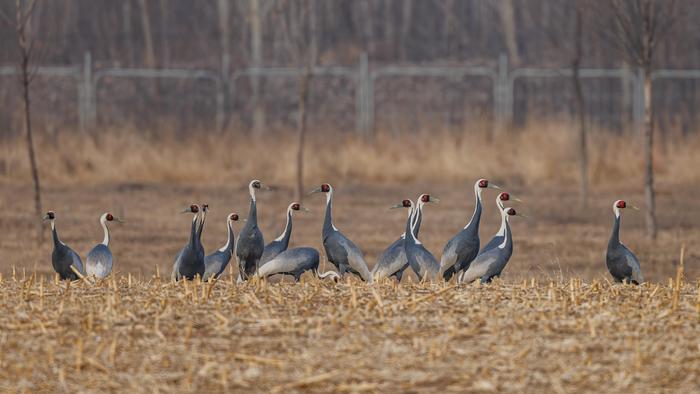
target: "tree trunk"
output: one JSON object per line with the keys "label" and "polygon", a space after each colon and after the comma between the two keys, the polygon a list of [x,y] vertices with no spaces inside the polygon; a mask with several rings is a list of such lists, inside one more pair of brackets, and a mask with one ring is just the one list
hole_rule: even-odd
{"label": "tree trunk", "polygon": [[[39,242],[43,241],[44,227],[39,219],[42,213],[41,193],[40,182],[37,163],[36,161],[31,122],[30,105],[30,93],[29,91],[31,79],[29,72],[30,55],[25,44],[22,48],[22,62],[21,66],[23,93],[24,109],[25,131],[26,135],[28,152],[34,188],[34,202],[36,215],[38,226],[38,238]],[[20,35],[24,36],[23,31]]]}
{"label": "tree trunk", "polygon": [[[261,67],[263,58],[262,21],[262,13],[260,0],[250,0],[250,14],[251,36],[251,62],[253,67]],[[253,134],[258,136],[262,134],[265,127],[265,116],[261,99],[261,81],[259,76],[255,75],[251,77],[253,109]]]}
{"label": "tree trunk", "polygon": [[655,239],[657,234],[657,223],[655,213],[655,198],[653,168],[653,122],[652,99],[652,83],[651,68],[648,64],[644,71],[644,162],[645,172],[644,183],[646,210],[646,224],[647,236],[652,239]]}
{"label": "tree trunk", "polygon": [[298,133],[297,156],[296,160],[297,174],[297,180],[296,197],[297,201],[301,203],[304,195],[303,174],[303,166],[305,138],[307,126],[307,109],[309,93],[309,87],[312,75],[310,66],[307,66],[300,82],[299,97],[299,115],[297,131]]}
{"label": "tree trunk", "polygon": [[582,88],[580,73],[582,54],[582,14],[580,8],[576,7],[576,14],[575,39],[575,50],[574,59],[572,63],[572,72],[577,108],[579,124],[579,157],[580,179],[580,202],[582,207],[586,208],[588,204],[588,165],[587,132],[585,104]]}
{"label": "tree trunk", "polygon": [[150,16],[146,0],[139,0],[139,4],[141,9],[141,19],[145,49],[144,47],[144,62],[147,67],[151,68],[155,68],[156,64],[155,57],[150,20]]}
{"label": "tree trunk", "polygon": [[509,60],[511,64],[516,66],[520,64],[516,33],[516,26],[514,5],[512,0],[501,0],[497,2],[498,12],[501,22],[505,45],[508,51]]}

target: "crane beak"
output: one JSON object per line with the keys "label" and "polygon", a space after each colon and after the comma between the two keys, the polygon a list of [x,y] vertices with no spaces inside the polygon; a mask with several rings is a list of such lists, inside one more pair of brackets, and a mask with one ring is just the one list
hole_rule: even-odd
{"label": "crane beak", "polygon": [[47,222],[51,220],[48,215],[44,215],[46,216],[43,216],[42,220],[43,222]]}
{"label": "crane beak", "polygon": [[522,203],[522,200],[516,197],[512,197],[511,195],[511,198],[512,200],[517,202]]}
{"label": "crane beak", "polygon": [[428,202],[429,203],[439,203],[440,201],[441,200],[435,197],[431,196],[430,197],[430,198]]}
{"label": "crane beak", "polygon": [[394,205],[388,208],[391,209],[403,208],[403,205],[401,204],[398,204]]}
{"label": "crane beak", "polygon": [[185,209],[179,212],[181,214],[191,213],[191,210],[189,209]]}
{"label": "crane beak", "polygon": [[529,218],[529,216],[519,213],[518,214],[517,211],[515,216],[521,217],[524,218]]}
{"label": "crane beak", "polygon": [[636,211],[640,211],[640,208],[636,207],[636,206],[629,204],[628,207]]}
{"label": "crane beak", "polygon": [[313,194],[322,192],[322,190],[319,186],[319,188],[317,188],[311,191],[308,195],[313,195]]}
{"label": "crane beak", "polygon": [[125,221],[123,219],[116,217],[112,220],[114,221],[121,224],[125,223]]}
{"label": "crane beak", "polygon": [[306,212],[311,212],[311,210],[303,206],[301,206],[300,209],[301,211]]}
{"label": "crane beak", "polygon": [[500,190],[502,191],[503,189],[499,186],[495,184],[489,183],[487,187],[488,188],[490,188]]}

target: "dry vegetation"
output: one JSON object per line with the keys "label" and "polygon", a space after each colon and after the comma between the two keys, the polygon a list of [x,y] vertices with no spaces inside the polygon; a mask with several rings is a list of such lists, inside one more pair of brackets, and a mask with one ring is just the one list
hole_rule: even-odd
{"label": "dry vegetation", "polygon": [[[56,211],[60,237],[83,256],[102,237],[97,218],[108,209],[127,219],[123,226],[111,226],[116,277],[98,285],[54,283],[50,266],[51,241],[37,245],[22,141],[0,145],[0,199],[4,209],[0,219],[0,359],[0,391],[246,391],[295,390],[334,391],[464,391],[563,392],[581,391],[690,392],[700,390],[700,302],[698,291],[700,244],[697,157],[693,152],[699,140],[668,140],[658,148],[660,235],[654,243],[643,238],[642,215],[625,212],[621,239],[639,256],[648,283],[640,287],[610,285],[602,258],[612,222],[611,202],[618,198],[642,202],[638,137],[593,135],[591,206],[585,211],[578,208],[574,138],[550,126],[488,140],[484,135],[422,134],[395,140],[380,135],[374,143],[340,135],[331,136],[341,151],[313,136],[307,152],[308,189],[325,180],[335,185],[334,219],[338,227],[364,250],[369,263],[403,231],[404,214],[386,209],[391,204],[426,191],[440,197],[441,203],[427,208],[420,239],[438,257],[446,241],[465,224],[474,206],[472,184],[477,177],[486,176],[522,199],[527,220],[512,220],[516,251],[501,281],[487,287],[443,285],[324,283],[309,278],[303,283],[231,284],[228,277],[214,286],[167,283],[173,257],[186,240],[190,218],[175,213],[191,202],[208,202],[212,208],[203,237],[208,253],[225,242],[225,215],[232,210],[247,215],[247,180],[256,176],[274,187],[258,194],[260,226],[269,241],[284,227],[284,210],[293,196],[293,151],[278,140],[206,136],[196,139],[142,137],[130,132],[109,133],[93,139],[67,133],[41,139],[38,158],[45,181],[44,207]],[[311,214],[296,214],[291,246],[311,245],[319,248],[324,198],[306,198]],[[483,242],[496,231],[495,193],[487,192],[481,232]],[[685,283],[675,280],[681,246],[685,245]]]}
{"label": "dry vegetation", "polygon": [[287,283],[252,283],[236,286],[228,276],[214,285],[190,283],[173,284],[155,277],[142,278],[120,275],[93,286],[81,282],[61,283],[39,276],[18,273],[1,281],[2,309],[0,313],[0,391],[117,391],[148,392],[350,391],[559,392],[691,392],[700,390],[700,302],[697,283],[675,282],[637,286],[612,285],[599,279],[590,284],[571,278],[564,282],[530,281],[508,284],[499,281],[489,286],[414,285],[385,283],[370,286],[352,281],[335,284],[308,277],[298,285]]}
{"label": "dry vegetation", "polygon": [[[372,141],[354,135],[328,132],[309,134],[306,153],[306,182],[317,182],[321,179],[392,183],[422,180],[459,181],[488,176],[510,184],[529,185],[545,183],[557,187],[575,180],[578,174],[575,130],[567,123],[540,123],[516,132],[491,137],[489,124],[478,125],[458,132],[428,130],[424,132],[397,136],[381,133]],[[189,184],[245,183],[252,175],[278,185],[294,185],[296,142],[292,133],[255,138],[246,135],[205,132],[177,135],[161,132],[153,134],[132,130],[101,130],[93,136],[68,131],[37,137],[39,168],[43,178],[49,184],[76,184],[114,182],[161,182]],[[590,173],[593,185],[642,185],[641,137],[630,134],[614,134],[607,130],[593,130],[590,144]],[[659,176],[673,175],[673,182],[698,182],[700,175],[695,169],[697,151],[700,147],[700,138],[671,136],[661,140],[656,153],[656,165]],[[28,171],[23,139],[4,141],[0,149],[0,182],[26,182]]]}

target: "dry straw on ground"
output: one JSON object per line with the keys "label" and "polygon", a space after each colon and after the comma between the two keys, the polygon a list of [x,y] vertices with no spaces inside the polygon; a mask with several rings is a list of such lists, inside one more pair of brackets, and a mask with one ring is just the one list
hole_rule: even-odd
{"label": "dry straw on ground", "polygon": [[602,280],[587,284],[575,278],[562,282],[539,282],[533,279],[515,283],[496,282],[487,286],[424,285],[383,283],[371,286],[351,280],[336,285],[307,277],[300,283],[250,283],[236,286],[228,275],[213,285],[205,283],[171,283],[155,276],[143,279],[119,274],[93,286],[80,281],[59,283],[41,276],[18,273],[1,281],[2,307],[0,311],[0,391],[66,392],[116,390],[138,392],[352,391],[557,392],[691,392],[700,390],[700,301],[697,283],[646,284],[642,286],[613,285]]}

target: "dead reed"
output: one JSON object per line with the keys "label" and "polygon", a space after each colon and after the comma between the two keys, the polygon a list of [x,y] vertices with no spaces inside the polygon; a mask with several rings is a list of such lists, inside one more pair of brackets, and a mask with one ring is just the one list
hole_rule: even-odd
{"label": "dead reed", "polygon": [[598,280],[587,283],[576,277],[566,281],[544,281],[533,278],[514,283],[498,281],[490,285],[458,286],[383,282],[372,286],[350,280],[336,285],[307,277],[300,284],[260,282],[234,286],[227,276],[212,284],[195,282],[169,283],[158,276],[136,277],[119,274],[93,284],[84,281],[62,282],[24,271],[0,280],[0,391],[34,392],[120,390],[142,391],[276,391],[346,391],[569,392],[608,391],[657,392],[661,390],[692,392],[700,389],[697,337],[700,333],[698,286],[692,283],[648,284],[641,286],[614,285]]}

